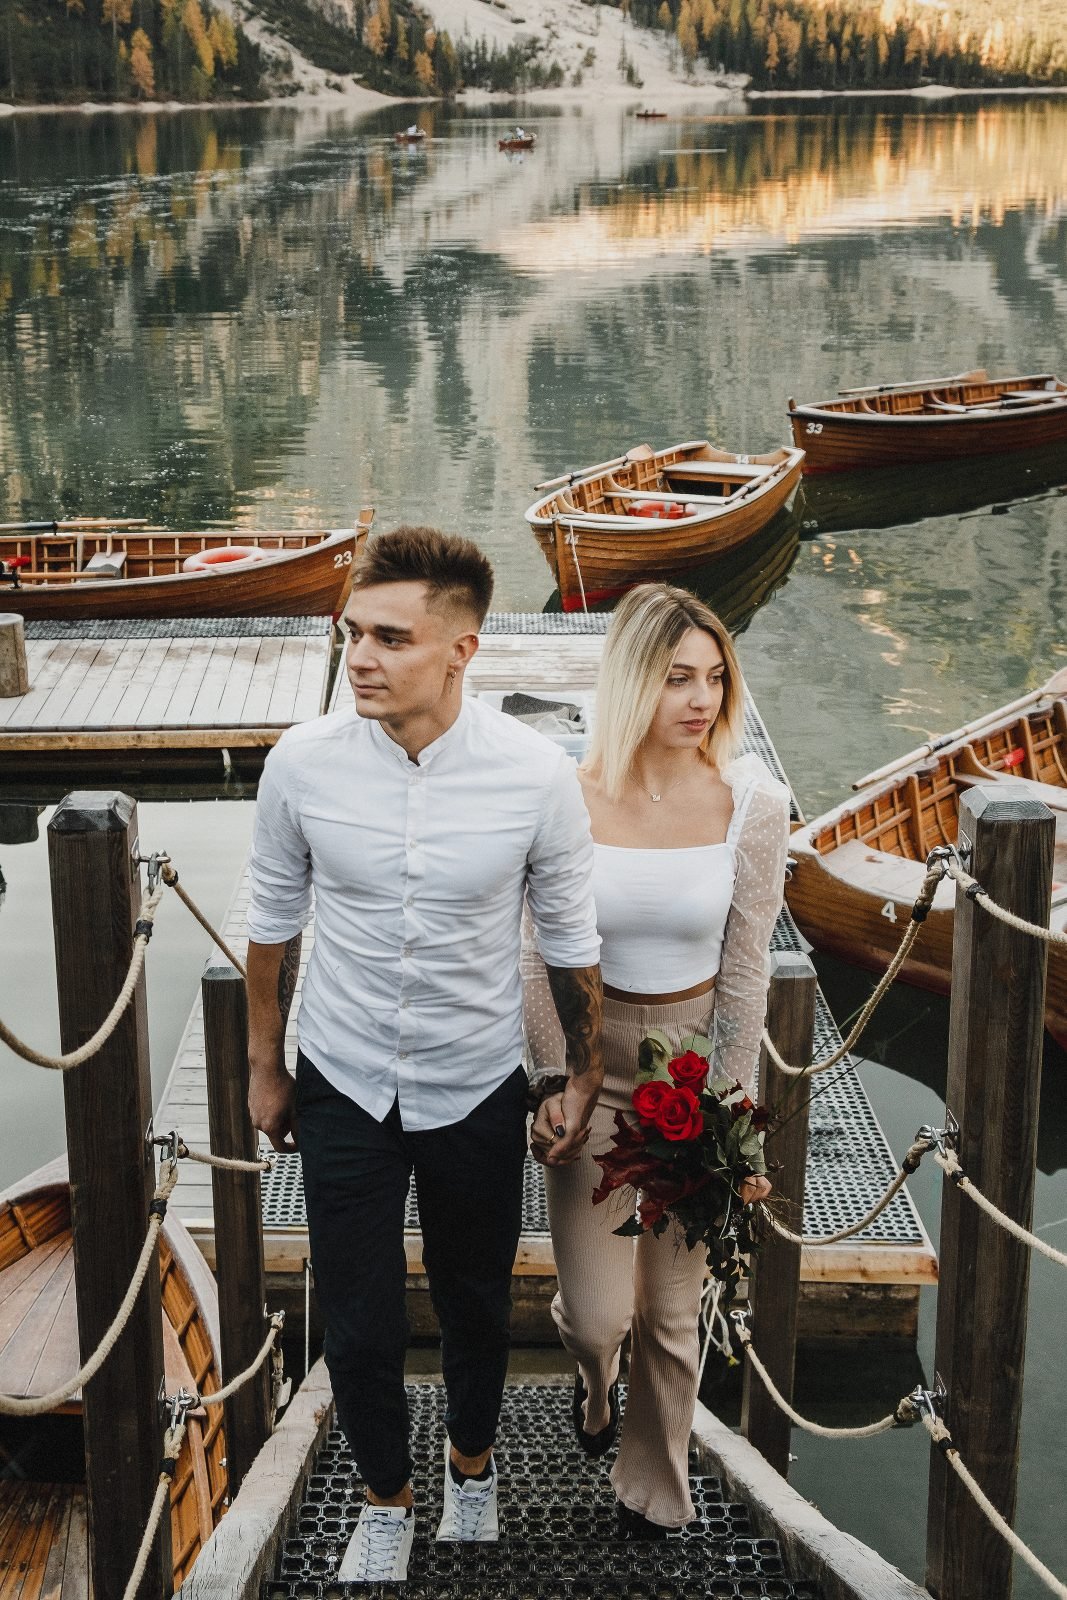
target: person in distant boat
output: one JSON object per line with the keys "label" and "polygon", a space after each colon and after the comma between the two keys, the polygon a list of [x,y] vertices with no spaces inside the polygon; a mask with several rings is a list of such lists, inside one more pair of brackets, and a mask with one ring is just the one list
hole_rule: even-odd
{"label": "person in distant boat", "polygon": [[[590,1457],[605,1454],[619,1432],[619,1354],[627,1332],[632,1335],[628,1397],[612,1479],[623,1537],[660,1538],[693,1518],[686,1457],[698,1386],[698,1317],[706,1266],[704,1250],[689,1251],[674,1225],[663,1236],[618,1237],[619,1209],[591,1203],[601,1175],[593,1157],[610,1149],[616,1110],[630,1114],[640,1040],[652,1027],[664,1030],[676,1045],[695,1032],[713,1038],[715,1070],[753,1090],[766,1008],[769,940],[782,903],[789,822],[788,793],[755,755],[740,755],[745,689],[728,630],[704,604],[679,588],[649,583],[623,597],[609,627],[600,670],[591,747],[580,773],[594,838],[594,884],[604,983],[604,1084],[585,1144],[553,1162],[560,1101],[547,1095],[532,1127],[532,1151],[546,1164],[548,1206],[559,1285],[552,1311],[565,1346],[577,1363],[572,1415],[579,1443]],[[540,962],[528,940],[524,952],[524,1010],[529,1052],[536,1068],[557,1074],[565,1055]],[[760,1200],[770,1189],[766,1178],[753,1177],[742,1186],[745,1200]]]}
{"label": "person in distant boat", "polygon": [[[298,1132],[316,1289],[326,1322],[325,1349],[340,1420],[368,1494],[337,1577],[360,1582],[404,1580],[414,1525],[404,1360],[406,1346],[404,1212],[413,1175],[419,1204],[425,1269],[441,1328],[447,1431],[441,1540],[489,1541],[497,1539],[496,1472],[492,1455],[508,1361],[511,1274],[520,1235],[528,1086],[522,1059],[520,948],[524,896],[536,929],[565,1040],[570,1079],[556,1102],[551,1160],[565,1161],[583,1142],[599,1089],[601,997],[588,819],[573,761],[543,736],[462,692],[492,592],[492,568],[475,544],[426,528],[401,527],[369,546],[342,617],[355,706],[287,730],[267,759],[260,785],[251,857],[248,955],[250,1112],[277,1151],[291,1150]],[[296,1082],[286,1072],[282,1043],[313,893],[316,934],[299,1010]]]}

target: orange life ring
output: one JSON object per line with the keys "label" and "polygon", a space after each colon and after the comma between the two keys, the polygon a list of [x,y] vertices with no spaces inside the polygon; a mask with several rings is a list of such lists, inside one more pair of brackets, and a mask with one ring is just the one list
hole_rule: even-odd
{"label": "orange life ring", "polygon": [[182,571],[189,573],[193,572],[219,570],[239,564],[249,564],[269,559],[268,553],[258,547],[239,545],[209,547],[184,559]]}
{"label": "orange life ring", "polygon": [[695,514],[696,508],[690,504],[673,501],[667,502],[650,500],[636,502],[628,507],[628,515],[661,520],[675,520]]}

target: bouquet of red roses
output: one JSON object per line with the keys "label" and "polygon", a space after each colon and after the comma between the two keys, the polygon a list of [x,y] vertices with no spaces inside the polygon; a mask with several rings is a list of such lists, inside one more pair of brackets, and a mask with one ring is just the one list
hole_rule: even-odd
{"label": "bouquet of red roses", "polygon": [[727,1286],[727,1299],[743,1275],[741,1258],[758,1247],[756,1207],[743,1205],[739,1189],[745,1177],[766,1174],[763,1146],[770,1113],[754,1103],[739,1082],[711,1075],[712,1042],[700,1034],[683,1041],[683,1053],[675,1055],[668,1037],[659,1030],[651,1030],[639,1046],[638,1079],[632,1098],[636,1121],[617,1111],[612,1150],[594,1157],[604,1173],[592,1203],[604,1202],[613,1191],[629,1186],[638,1191],[637,1211],[614,1232],[633,1237],[649,1230],[658,1235],[677,1222],[690,1249],[705,1244],[712,1274]]}

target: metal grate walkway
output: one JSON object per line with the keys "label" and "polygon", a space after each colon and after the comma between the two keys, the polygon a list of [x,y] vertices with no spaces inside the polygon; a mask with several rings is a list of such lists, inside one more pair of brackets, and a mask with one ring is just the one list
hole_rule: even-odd
{"label": "metal grate walkway", "polygon": [[745,1505],[724,1501],[718,1479],[703,1475],[695,1452],[690,1458],[691,1490],[697,1517],[682,1533],[651,1543],[620,1543],[615,1532],[615,1498],[608,1479],[612,1459],[587,1460],[574,1443],[570,1420],[570,1390],[563,1385],[518,1385],[506,1389],[497,1449],[501,1538],[497,1545],[436,1544],[433,1537],[440,1517],[444,1438],[444,1390],[439,1384],[409,1386],[418,1524],[406,1585],[338,1583],[335,1575],[362,1504],[362,1494],[343,1435],[334,1429],[324,1445],[282,1549],[275,1576],[263,1584],[262,1600],[468,1600],[821,1600],[817,1585],[786,1572],[778,1541],[755,1537]]}

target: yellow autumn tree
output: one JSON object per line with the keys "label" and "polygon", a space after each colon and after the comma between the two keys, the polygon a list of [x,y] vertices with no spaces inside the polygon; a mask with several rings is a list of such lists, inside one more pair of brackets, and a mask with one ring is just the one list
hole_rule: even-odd
{"label": "yellow autumn tree", "polygon": [[205,77],[210,78],[214,75],[214,52],[210,43],[202,12],[198,0],[186,0],[182,12],[182,24],[192,43],[196,54],[199,67]]}
{"label": "yellow autumn tree", "polygon": [[669,6],[666,0],[662,0],[657,16],[659,26],[666,31],[671,31],[673,27],[673,17]]}
{"label": "yellow autumn tree", "polygon": [[683,0],[677,23],[676,34],[680,50],[685,61],[692,62],[696,57],[699,43],[697,30],[688,0]]}
{"label": "yellow autumn tree", "polygon": [[434,71],[431,58],[424,50],[420,50],[415,55],[413,67],[415,77],[421,87],[428,91],[434,86]]}
{"label": "yellow autumn tree", "polygon": [[138,93],[146,99],[154,94],[154,70],[152,62],[152,48],[150,39],[142,29],[138,28],[132,36],[130,54],[130,69],[132,78]]}
{"label": "yellow autumn tree", "polygon": [[384,56],[387,40],[382,24],[381,16],[378,11],[370,15],[366,25],[366,42],[368,47],[376,57]]}
{"label": "yellow autumn tree", "polygon": [[129,24],[132,13],[132,0],[103,0],[101,11],[101,24],[111,23],[113,38],[117,41],[117,26]]}
{"label": "yellow autumn tree", "polygon": [[777,32],[772,28],[769,32],[767,40],[767,47],[764,62],[765,69],[773,83],[779,65],[780,53]]}
{"label": "yellow autumn tree", "polygon": [[230,18],[221,12],[215,12],[208,30],[207,36],[216,60],[226,69],[236,66],[238,59],[238,48],[236,32]]}

